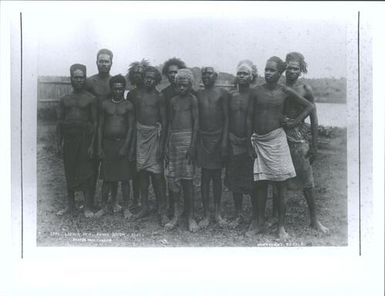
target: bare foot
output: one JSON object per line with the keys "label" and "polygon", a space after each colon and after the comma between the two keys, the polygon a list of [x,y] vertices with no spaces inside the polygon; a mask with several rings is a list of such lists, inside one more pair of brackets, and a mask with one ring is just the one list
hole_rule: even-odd
{"label": "bare foot", "polygon": [[72,213],[74,210],[73,208],[66,206],[68,207],[63,208],[65,209],[60,210],[55,214],[58,216],[63,216],[63,215],[68,213]]}
{"label": "bare foot", "polygon": [[210,223],[209,219],[210,218],[206,217],[199,222],[199,227],[203,229],[208,227]]}
{"label": "bare foot", "polygon": [[102,208],[98,211],[95,213],[95,217],[98,218],[102,217],[106,212],[106,208],[104,207]]}
{"label": "bare foot", "polygon": [[125,210],[124,208],[123,214],[124,218],[128,220],[130,220],[133,216],[133,215],[129,209],[127,207]]}
{"label": "bare foot", "polygon": [[329,233],[329,229],[323,225],[317,220],[315,223],[311,223],[310,226],[311,227],[321,232],[326,234]]}
{"label": "bare foot", "polygon": [[117,213],[121,211],[122,209],[122,208],[118,203],[114,203],[116,204],[113,204],[112,211],[113,209],[113,213]]}
{"label": "bare foot", "polygon": [[133,216],[133,217],[135,220],[143,218],[149,215],[149,213],[150,213],[148,208],[142,208],[138,213]]}
{"label": "bare foot", "polygon": [[197,232],[199,229],[199,227],[195,220],[196,219],[190,218],[192,219],[188,219],[188,228],[190,232]]}
{"label": "bare foot", "polygon": [[163,227],[170,221],[168,217],[166,216],[168,215],[160,215],[159,220],[161,221],[159,221],[161,226]]}
{"label": "bare foot", "polygon": [[230,228],[234,229],[238,227],[240,225],[242,218],[239,216],[235,219],[229,224]]}
{"label": "bare foot", "polygon": [[219,215],[216,217],[215,218],[215,222],[219,224],[218,225],[221,227],[225,227],[229,225],[228,224],[226,220],[224,219]]}
{"label": "bare foot", "polygon": [[256,233],[257,227],[256,222],[254,219],[250,224],[248,229],[246,233],[245,232],[245,236],[250,238],[251,237],[255,235]]}
{"label": "bare foot", "polygon": [[288,237],[290,237],[282,225],[280,228],[279,226],[278,232],[278,236],[280,240],[286,240],[290,238]]}
{"label": "bare foot", "polygon": [[165,224],[165,226],[164,226],[166,230],[172,230],[177,226],[178,222],[178,221],[177,217],[173,217],[172,220]]}
{"label": "bare foot", "polygon": [[94,217],[94,213],[89,209],[85,209],[84,211],[84,215],[86,218],[90,218]]}

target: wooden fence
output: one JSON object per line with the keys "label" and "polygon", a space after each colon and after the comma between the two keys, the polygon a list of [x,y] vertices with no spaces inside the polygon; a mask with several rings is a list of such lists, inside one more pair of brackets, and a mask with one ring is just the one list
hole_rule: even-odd
{"label": "wooden fence", "polygon": [[[38,83],[37,88],[38,94],[37,96],[39,105],[41,103],[45,105],[50,105],[53,103],[58,102],[61,97],[67,94],[71,94],[72,89],[70,81],[70,77],[54,76],[40,76],[38,79]],[[228,89],[232,89],[233,85],[224,83],[217,83],[217,86]],[[204,85],[200,85],[201,89]]]}

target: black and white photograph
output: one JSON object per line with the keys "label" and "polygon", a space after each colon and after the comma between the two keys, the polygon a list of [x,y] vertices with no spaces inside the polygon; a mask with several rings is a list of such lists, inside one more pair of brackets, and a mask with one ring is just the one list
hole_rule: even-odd
{"label": "black and white photograph", "polygon": [[[201,265],[227,257],[231,263],[241,254],[249,257],[253,265],[273,257],[274,265],[266,268],[270,274],[280,263],[279,255],[292,264],[300,254],[319,256],[361,256],[373,248],[379,207],[373,196],[373,134],[373,99],[372,74],[376,40],[372,37],[374,25],[366,13],[348,5],[292,4],[257,2],[134,2],[62,2],[10,5],[7,26],[9,30],[11,137],[11,222],[13,253],[22,258],[40,258],[54,256],[55,252],[71,254],[106,254],[115,260],[118,254],[124,254],[125,260],[166,260],[174,256],[180,269],[184,261]],[[337,272],[343,265],[333,270],[317,270],[317,258],[308,273]],[[222,262],[211,268],[230,270],[242,261],[235,264]],[[185,293],[175,288],[179,295],[202,295],[199,287]],[[233,291],[208,293],[234,296]],[[300,264],[306,265],[307,258],[301,258]],[[353,285],[348,290],[358,295]],[[140,274],[130,271],[135,279]]]}
{"label": "black and white photograph", "polygon": [[37,110],[37,208],[37,246],[204,246],[347,246],[347,210],[347,31],[350,24],[350,17],[342,15],[339,19],[324,17],[297,20],[292,18],[242,19],[237,17],[168,19],[141,18],[134,21],[118,17],[101,23],[98,18],[73,17],[70,23],[63,27],[64,17],[50,16],[38,20]]}

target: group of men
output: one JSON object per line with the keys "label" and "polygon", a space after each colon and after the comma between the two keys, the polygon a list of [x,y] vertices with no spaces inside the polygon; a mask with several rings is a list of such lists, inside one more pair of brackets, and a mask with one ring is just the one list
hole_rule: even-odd
{"label": "group of men", "polygon": [[[257,74],[255,65],[249,59],[238,63],[234,88],[228,91],[215,85],[218,75],[213,67],[203,67],[201,71],[204,89],[193,90],[194,75],[180,59],[172,58],[165,62],[162,72],[171,83],[159,93],[156,87],[162,79],[162,74],[145,60],[131,64],[127,75],[131,86],[125,100],[126,80],[122,75],[110,76],[113,57],[111,50],[103,49],[97,53],[98,74],[86,78],[86,66],[79,64],[72,65],[70,70],[73,92],[60,99],[57,129],[58,151],[63,153],[64,166],[68,192],[67,207],[58,212],[59,216],[75,209],[74,191],[82,191],[85,199],[84,212],[85,217],[99,217],[108,211],[121,212],[128,219],[139,219],[149,215],[149,185],[151,180],[161,225],[168,229],[174,229],[184,216],[190,231],[194,232],[209,225],[211,221],[210,208],[210,184],[213,189],[214,221],[222,226],[229,224],[221,215],[222,179],[222,169],[226,168],[224,184],[233,193],[235,218],[229,225],[236,228],[242,220],[242,195],[250,195],[252,203],[252,219],[246,234],[250,236],[265,231],[265,212],[268,184],[274,185],[274,207],[278,215],[278,236],[284,239],[288,237],[285,227],[285,200],[287,181],[297,175],[302,182],[303,190],[309,209],[311,226],[323,232],[329,232],[317,219],[313,174],[311,164],[317,152],[317,117],[311,88],[298,80],[301,74],[307,72],[305,60],[302,54],[295,52],[287,54],[285,62],[276,56],[268,59],[265,69],[265,84],[253,87]],[[196,167],[201,167],[201,195],[203,207],[203,217],[197,224],[194,214],[194,188],[193,181]],[[103,180],[101,206],[95,211],[94,202],[96,184],[99,177]],[[310,115],[312,138],[308,139],[304,119]],[[120,182],[123,199],[123,210],[116,197]],[[278,80],[286,70],[286,85],[281,85]],[[130,180],[133,188],[133,197],[130,203]],[[137,207],[141,207],[133,214],[132,209]],[[181,194],[184,202],[181,208]]]}

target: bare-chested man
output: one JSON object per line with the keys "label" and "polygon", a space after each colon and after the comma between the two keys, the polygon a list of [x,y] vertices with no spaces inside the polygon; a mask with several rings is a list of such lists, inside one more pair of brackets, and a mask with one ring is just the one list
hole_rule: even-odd
{"label": "bare-chested man", "polygon": [[[303,120],[298,125],[292,128],[286,128],[285,130],[293,162],[297,176],[303,187],[303,192],[309,209],[310,217],[310,226],[322,232],[327,233],[328,229],[320,223],[317,217],[315,199],[314,178],[311,164],[317,154],[318,122],[316,110],[315,107],[310,114],[311,132],[312,136],[310,146],[307,135],[307,128]],[[286,55],[287,68],[286,69],[286,85],[294,89],[299,94],[314,104],[314,97],[310,86],[297,80],[302,73],[307,73],[307,65],[302,54],[297,52],[292,52]],[[303,106],[289,100],[286,104],[284,113],[289,120],[294,119],[302,112]]]}
{"label": "bare-chested man", "polygon": [[107,203],[109,194],[111,193],[112,208],[114,213],[118,212],[122,209],[118,203],[117,197],[118,183],[120,182],[125,207],[124,216],[129,219],[132,215],[128,208],[129,196],[130,194],[129,181],[132,177],[134,168],[130,163],[134,157],[134,151],[132,143],[132,133],[134,126],[134,110],[133,105],[130,101],[124,100],[124,93],[126,85],[126,81],[123,76],[119,75],[110,78],[110,86],[112,91],[109,99],[102,101],[99,115],[98,142],[98,151],[101,162],[101,178],[103,179],[102,194],[102,209],[96,213],[97,217],[103,215],[107,209]]}
{"label": "bare-chested man", "polygon": [[[97,122],[100,107],[103,100],[107,99],[111,92],[110,86],[109,82],[111,77],[110,70],[112,65],[113,53],[108,49],[100,49],[97,54],[96,64],[98,69],[98,73],[90,77],[86,80],[86,84],[85,89],[95,96],[97,100]],[[94,200],[97,181],[99,170],[100,161],[98,158],[97,148],[98,144],[97,135],[96,136],[94,151],[95,149],[94,171],[95,169],[93,185],[91,193],[92,197],[92,200]]]}
{"label": "bare-chested man", "polygon": [[[140,62],[135,62],[131,63],[128,72],[128,79],[132,87],[127,95],[127,100],[131,101],[131,97],[134,97],[138,91],[144,89],[144,72],[146,67],[150,66],[149,62],[143,58]],[[133,201],[132,208],[135,209],[138,207],[139,197],[139,176],[136,171],[136,157],[130,165],[134,168],[133,172],[134,174],[132,180],[133,197]],[[133,137],[134,149],[136,144],[136,135]]]}
{"label": "bare-chested man", "polygon": [[202,80],[205,88],[197,92],[199,112],[199,127],[197,149],[197,156],[198,166],[202,167],[201,174],[201,193],[204,212],[204,218],[200,221],[199,226],[203,228],[207,227],[210,223],[209,204],[209,193],[210,183],[212,180],[213,186],[215,220],[219,225],[223,226],[227,223],[221,216],[220,212],[221,208],[222,183],[221,174],[224,163],[223,159],[227,152],[228,122],[229,124],[228,107],[229,93],[225,90],[215,86],[217,75],[213,67],[204,67],[202,70]]}
{"label": "bare-chested man", "polygon": [[164,97],[157,91],[155,87],[161,80],[161,73],[154,67],[150,66],[145,69],[144,80],[144,89],[137,92],[130,100],[134,103],[136,118],[136,160],[140,183],[141,209],[135,216],[136,220],[149,214],[148,192],[149,182],[150,178],[158,204],[158,211],[160,218],[160,224],[164,226],[169,221],[165,212],[165,184],[163,166],[165,138],[166,115]]}
{"label": "bare-chested man", "polygon": [[79,64],[75,64],[70,67],[71,82],[74,91],[69,95],[60,98],[57,128],[57,145],[58,153],[63,153],[64,166],[67,185],[67,192],[68,196],[66,208],[56,213],[59,215],[73,211],[75,207],[75,191],[82,191],[85,199],[84,215],[87,217],[93,217],[92,205],[92,190],[94,175],[93,157],[95,136],[97,124],[96,119],[96,100],[94,96],[89,93],[84,89],[86,78],[86,66]]}
{"label": "bare-chested man", "polygon": [[[169,104],[170,100],[178,94],[176,82],[175,78],[177,73],[179,69],[185,69],[186,67],[185,63],[180,59],[174,57],[167,60],[164,64],[162,70],[162,74],[167,77],[170,84],[161,91],[164,97],[165,101],[166,115],[167,119],[167,123],[169,122],[169,118],[168,114],[169,108]],[[174,215],[174,208],[175,202],[173,199],[173,195],[167,192],[168,201],[169,205],[169,211],[171,215]]]}
{"label": "bare-chested man", "polygon": [[167,174],[170,195],[172,195],[172,199],[176,204],[173,208],[175,209],[171,221],[164,226],[172,230],[178,223],[181,212],[179,205],[179,200],[181,192],[183,191],[185,213],[187,217],[188,227],[189,231],[196,232],[199,228],[194,218],[193,182],[194,170],[196,141],[199,124],[197,99],[191,92],[193,79],[193,75],[191,71],[187,69],[179,69],[176,78],[176,82],[179,94],[171,99],[169,106],[169,122],[167,147],[166,151],[167,159],[166,164],[168,169]]}
{"label": "bare-chested man", "polygon": [[[249,134],[251,135],[252,151],[255,156],[254,167],[253,169],[254,175],[256,199],[253,199],[253,218],[247,235],[264,231],[265,225],[265,210],[267,195],[267,181],[274,182],[278,191],[278,236],[282,239],[289,238],[285,228],[285,210],[286,180],[296,176],[284,130],[281,126],[284,122],[286,126],[291,127],[296,125],[308,115],[313,110],[313,104],[289,88],[278,84],[278,81],[285,69],[286,65],[279,57],[272,57],[268,59],[265,68],[265,79],[266,83],[255,88],[256,94],[255,98],[249,101],[248,117],[247,122]],[[285,103],[289,98],[305,108],[301,112],[291,123],[286,121],[282,122]]]}
{"label": "bare-chested man", "polygon": [[254,80],[253,73],[255,66],[249,61],[240,61],[237,67],[236,80],[236,90],[231,91],[231,96],[229,102],[229,157],[226,166],[225,186],[229,188],[233,194],[235,209],[235,218],[230,225],[232,227],[237,227],[242,219],[242,206],[243,194],[251,195],[253,182],[253,171],[252,160],[248,152],[249,143],[249,139],[247,131],[247,116],[249,100],[254,98],[255,90],[250,88],[250,83]]}

